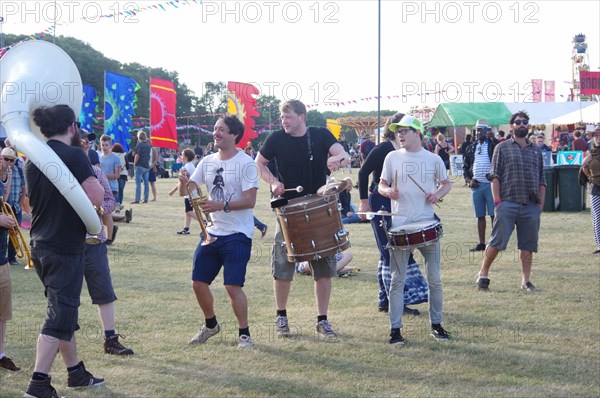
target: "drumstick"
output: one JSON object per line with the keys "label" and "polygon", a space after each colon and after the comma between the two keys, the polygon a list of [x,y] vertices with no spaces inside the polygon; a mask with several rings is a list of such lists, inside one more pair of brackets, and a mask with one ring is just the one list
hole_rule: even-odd
{"label": "drumstick", "polygon": [[[411,175],[407,175],[411,180],[423,193],[427,194],[427,193],[418,183]],[[440,198],[439,197],[438,202],[442,202],[442,199]],[[441,207],[437,204],[439,203],[435,203],[436,206]]]}
{"label": "drumstick", "polygon": [[284,192],[295,191],[299,193],[303,192],[303,187],[301,186],[297,186],[296,188],[284,189]]}
{"label": "drumstick", "polygon": [[397,192],[398,186],[398,170],[395,170],[394,186],[394,190],[396,190]]}

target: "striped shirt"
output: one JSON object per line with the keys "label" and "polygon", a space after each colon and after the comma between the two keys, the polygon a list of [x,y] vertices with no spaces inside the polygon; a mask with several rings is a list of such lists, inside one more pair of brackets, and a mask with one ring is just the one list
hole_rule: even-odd
{"label": "striped shirt", "polygon": [[482,145],[479,141],[471,145],[476,145],[474,152],[473,175],[473,179],[479,182],[490,183],[487,179],[487,175],[490,171],[491,165],[488,150],[488,143],[486,139]]}
{"label": "striped shirt", "polygon": [[523,149],[514,139],[509,139],[497,145],[493,154],[489,180],[498,179],[500,183],[500,200],[526,204],[530,202],[541,203],[540,185],[546,186],[546,182],[543,170],[543,160],[540,148],[528,141],[527,144]]}

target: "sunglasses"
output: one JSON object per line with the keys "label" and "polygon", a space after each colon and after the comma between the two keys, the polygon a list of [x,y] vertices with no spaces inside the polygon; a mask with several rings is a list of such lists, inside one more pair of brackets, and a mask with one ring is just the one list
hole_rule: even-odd
{"label": "sunglasses", "polygon": [[14,162],[16,159],[4,157],[3,159],[6,161],[10,162]]}
{"label": "sunglasses", "polygon": [[518,126],[522,124],[524,125],[528,125],[529,124],[529,120],[527,119],[523,119],[525,120],[516,120],[515,119],[514,124]]}

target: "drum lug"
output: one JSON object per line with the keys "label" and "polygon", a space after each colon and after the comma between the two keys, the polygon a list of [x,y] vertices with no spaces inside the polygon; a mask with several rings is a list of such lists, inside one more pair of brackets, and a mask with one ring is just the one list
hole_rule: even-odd
{"label": "drum lug", "polygon": [[305,214],[305,219],[307,223],[310,223],[310,216],[307,214]]}
{"label": "drum lug", "polygon": [[284,219],[284,222],[287,228],[289,226],[288,222],[288,218],[286,216]]}
{"label": "drum lug", "polygon": [[333,213],[331,208],[328,208],[327,211],[329,217],[332,217]]}
{"label": "drum lug", "polygon": [[344,229],[339,231],[335,234],[335,239],[338,241],[343,238],[347,237],[349,235],[349,231],[348,231]]}
{"label": "drum lug", "polygon": [[314,252],[315,252],[315,254],[313,258],[313,260],[320,260],[321,258],[321,256],[317,254],[317,249],[316,244],[314,240],[311,240],[311,244]]}

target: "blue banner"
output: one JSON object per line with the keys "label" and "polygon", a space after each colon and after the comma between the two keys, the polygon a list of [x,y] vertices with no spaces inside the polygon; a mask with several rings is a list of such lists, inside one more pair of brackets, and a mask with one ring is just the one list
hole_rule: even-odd
{"label": "blue banner", "polygon": [[85,85],[83,87],[83,99],[79,119],[82,128],[89,132],[93,132],[93,124],[97,122],[96,117],[96,113],[98,109],[98,97],[95,88],[91,86]]}
{"label": "blue banner", "polygon": [[119,142],[123,147],[125,151],[129,151],[131,139],[130,131],[132,130],[132,118],[137,107],[137,97],[135,93],[140,89],[139,85],[134,79],[111,72],[105,71],[105,117],[104,128],[105,134],[111,136],[114,142]]}

